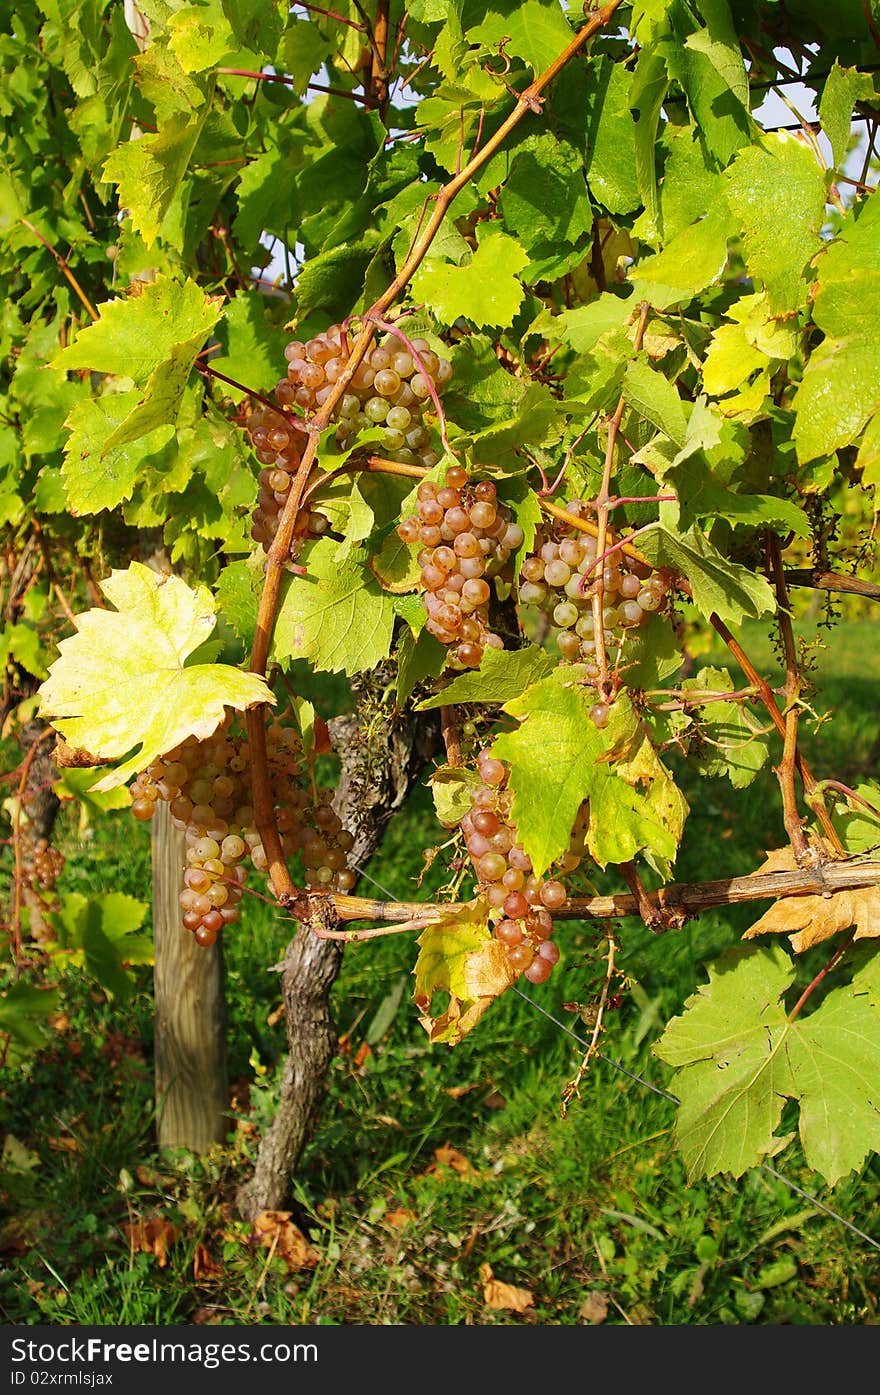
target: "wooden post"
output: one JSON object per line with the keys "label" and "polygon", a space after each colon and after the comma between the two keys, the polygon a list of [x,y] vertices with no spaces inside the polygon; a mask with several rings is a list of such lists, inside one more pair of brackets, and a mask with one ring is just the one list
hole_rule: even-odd
{"label": "wooden post", "polygon": [[224,1140],[229,1131],[224,976],[221,940],[210,948],[201,948],[181,925],[178,899],[184,864],[184,838],[171,824],[168,806],[160,800],[152,822],[152,854],[155,1014],[154,1047],[157,1135],[160,1148],[184,1147],[200,1154]]}

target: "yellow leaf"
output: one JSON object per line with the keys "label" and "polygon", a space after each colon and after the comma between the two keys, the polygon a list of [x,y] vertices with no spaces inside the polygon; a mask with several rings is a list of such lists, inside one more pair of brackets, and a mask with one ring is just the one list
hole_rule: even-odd
{"label": "yellow leaf", "polygon": [[[488,909],[484,903],[474,901],[430,926],[419,938],[419,956],[416,964],[414,999],[421,1012],[420,1021],[432,1041],[456,1043],[470,1031],[495,999],[515,981],[516,975],[510,964],[506,948],[491,936],[488,925]],[[440,992],[448,994],[448,1002],[436,1015],[430,1010],[434,996]]]}

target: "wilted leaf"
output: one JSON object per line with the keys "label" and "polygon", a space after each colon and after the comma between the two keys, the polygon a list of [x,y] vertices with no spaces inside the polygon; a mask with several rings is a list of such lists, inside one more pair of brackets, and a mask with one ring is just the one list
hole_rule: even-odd
{"label": "wilted leaf", "polygon": [[486,1263],[480,1266],[480,1276],[483,1287],[483,1301],[489,1307],[495,1310],[503,1310],[522,1312],[534,1305],[534,1297],[530,1291],[495,1279],[490,1265]]}
{"label": "wilted leaf", "polygon": [[[743,939],[750,939],[762,934],[788,934],[792,949],[799,954],[855,924],[855,939],[880,937],[880,887],[875,886],[835,892],[829,895],[800,895],[781,898],[744,934]],[[795,870],[797,866],[792,849],[776,849],[758,869],[758,873]]]}
{"label": "wilted leaf", "polygon": [[215,626],[214,601],[205,586],[192,590],[180,577],[161,575],[137,562],[125,570],[115,570],[101,587],[117,610],[94,608],[76,617],[78,631],[59,645],[60,654],[40,689],[40,711],[68,742],[110,762],[137,750],[131,757],[92,787],[98,791],[114,788],[191,735],[204,739],[215,731],[228,707],[241,709],[274,699],[263,678],[220,663],[186,666],[187,657],[204,642]]}
{"label": "wilted leaf", "polygon": [[148,1220],[140,1219],[136,1221],[124,1223],[123,1230],[133,1253],[143,1252],[153,1254],[160,1268],[167,1266],[168,1248],[178,1239],[179,1233],[176,1227],[163,1218],[154,1218]]}
{"label": "wilted leaf", "polygon": [[[435,1149],[435,1156],[437,1167],[448,1167],[463,1176],[474,1173],[470,1162],[460,1151],[447,1144]],[[437,1170],[432,1167],[432,1171]]]}
{"label": "wilted leaf", "polygon": [[195,1282],[200,1282],[221,1276],[224,1272],[223,1266],[214,1260],[210,1252],[204,1244],[200,1242],[196,1246],[193,1261],[193,1278]]}
{"label": "wilted leaf", "polygon": [[[513,983],[515,975],[510,966],[506,950],[489,932],[487,908],[476,901],[427,928],[419,938],[419,956],[416,964],[414,998],[421,1011],[420,1021],[432,1040],[455,1044],[471,1030],[493,1001]],[[440,1012],[432,1013],[432,1000],[437,993],[448,994],[448,1001]]]}
{"label": "wilted leaf", "polygon": [[296,1270],[315,1267],[320,1262],[320,1256],[303,1233],[290,1219],[291,1212],[268,1210],[262,1212],[254,1219],[250,1239],[271,1250],[283,1259],[289,1270]]}
{"label": "wilted leaf", "polygon": [[592,1291],[587,1295],[578,1311],[579,1318],[585,1323],[592,1325],[599,1325],[606,1320],[609,1305],[607,1295],[599,1291]]}

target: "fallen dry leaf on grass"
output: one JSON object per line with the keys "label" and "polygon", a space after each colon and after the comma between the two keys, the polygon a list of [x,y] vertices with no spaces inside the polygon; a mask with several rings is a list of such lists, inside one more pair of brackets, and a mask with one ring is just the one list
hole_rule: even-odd
{"label": "fallen dry leaf on grass", "polygon": [[[764,934],[787,934],[794,953],[800,953],[855,925],[855,939],[880,937],[880,887],[868,887],[860,889],[838,891],[827,896],[817,895],[790,896],[779,900],[743,935],[744,940]],[[757,869],[758,873],[794,870],[797,866],[791,848],[772,850],[765,862]]]}
{"label": "fallen dry leaf on grass", "polygon": [[266,1248],[270,1248],[283,1259],[290,1271],[314,1267],[320,1262],[320,1254],[310,1243],[304,1234],[290,1219],[290,1211],[263,1211],[255,1218],[249,1238]]}
{"label": "fallen dry leaf on grass", "polygon": [[607,1295],[599,1291],[591,1291],[585,1298],[579,1309],[578,1315],[582,1322],[592,1325],[597,1325],[603,1323],[607,1316],[609,1305]]}
{"label": "fallen dry leaf on grass", "polygon": [[213,1279],[220,1276],[224,1273],[223,1266],[216,1261],[203,1243],[199,1242],[196,1246],[193,1262],[193,1277],[196,1282]]}
{"label": "fallen dry leaf on grass", "polygon": [[435,1160],[426,1170],[425,1175],[431,1175],[437,1173],[441,1168],[446,1167],[450,1168],[461,1176],[473,1175],[474,1171],[469,1161],[461,1152],[447,1144],[434,1150]]}
{"label": "fallen dry leaf on grass", "polygon": [[489,1307],[495,1310],[505,1310],[522,1312],[534,1305],[534,1297],[530,1291],[495,1279],[492,1269],[487,1262],[480,1266],[480,1276],[483,1287],[483,1301]]}
{"label": "fallen dry leaf on grass", "polygon": [[418,1220],[416,1213],[406,1208],[387,1211],[384,1218],[385,1222],[392,1227],[399,1230],[406,1228],[409,1224],[414,1223]]}
{"label": "fallen dry leaf on grass", "polygon": [[133,1253],[143,1252],[152,1253],[155,1257],[159,1267],[167,1266],[168,1249],[178,1238],[179,1232],[171,1223],[161,1217],[148,1220],[141,1220],[123,1224],[123,1230]]}

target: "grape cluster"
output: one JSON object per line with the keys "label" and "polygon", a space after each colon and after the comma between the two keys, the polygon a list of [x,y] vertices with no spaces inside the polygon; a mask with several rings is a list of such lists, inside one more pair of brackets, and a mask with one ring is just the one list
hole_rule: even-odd
{"label": "grape cluster", "polygon": [[[585,663],[588,680],[595,681],[601,672],[595,661],[596,646],[593,601],[598,581],[596,539],[565,524],[539,534],[536,552],[523,559],[519,588],[519,602],[539,607],[550,616],[560,654],[565,662]],[[606,653],[618,649],[651,613],[663,609],[668,590],[663,579],[648,565],[617,552],[602,565],[603,608],[602,617]],[[591,714],[598,727],[607,723],[607,706],[599,702]],[[567,511],[581,517],[587,510],[578,500],[566,505]]]}
{"label": "grape cluster", "polygon": [[31,847],[29,838],[25,837],[24,857],[29,866],[31,883],[44,891],[52,891],[65,865],[65,858],[63,853],[44,838],[34,840]]}
{"label": "grape cluster", "polygon": [[[478,891],[498,918],[493,929],[494,937],[506,948],[511,968],[535,984],[545,983],[560,955],[553,940],[553,912],[562,909],[568,896],[565,887],[556,875],[547,879],[535,876],[531,860],[518,841],[517,830],[510,816],[512,797],[507,785],[509,771],[503,761],[493,758],[488,748],[481,749],[476,760],[481,783],[473,795],[471,808],[460,824],[477,879]],[[558,876],[564,876],[577,869],[583,855],[587,815],[584,807],[573,830],[570,848],[557,865]]]}
{"label": "grape cluster", "polygon": [[[429,405],[431,387],[440,390],[452,376],[451,364],[434,353],[426,340],[417,337],[410,342],[420,361],[397,337],[388,333],[364,356],[336,410],[337,440],[340,447],[352,444],[361,430],[381,425],[383,453],[400,462],[432,466],[439,457],[430,447],[430,433],[422,421],[425,408]],[[297,407],[308,417],[323,406],[347,364],[349,352],[343,326],[336,324],[306,342],[293,340],[284,348],[288,363],[287,376],[275,387],[275,398],[283,407]]]}
{"label": "grape cluster", "polygon": [[[307,342],[295,340],[286,345],[287,375],[276,384],[273,397],[281,411],[260,404],[250,412],[245,424],[261,466],[258,501],[252,517],[251,536],[267,552],[272,543],[291,484],[300,464],[308,435],[291,421],[291,412],[307,418],[322,406],[346,364],[349,352],[342,327],[337,324]],[[337,442],[340,448],[353,444],[360,430],[372,426],[383,426],[382,449],[388,457],[400,463],[420,464],[429,469],[438,459],[422,415],[430,402],[430,389],[411,352],[389,334],[364,357],[337,409]],[[304,538],[324,535],[330,523],[320,510],[303,508],[295,520],[290,559],[295,560]],[[436,392],[452,377],[451,364],[432,352],[426,340],[413,339],[412,344]]]}
{"label": "grape cluster", "polygon": [[[278,529],[279,517],[300,462],[307,436],[298,430],[281,414],[263,406],[253,409],[247,419],[246,425],[261,466],[257,505],[252,516],[251,537],[267,552]],[[305,508],[301,510],[295,520],[291,556],[295,557],[305,536],[318,537],[327,531],[330,523],[323,513]]]}
{"label": "grape cluster", "polygon": [[418,555],[429,633],[451,649],[450,665],[454,668],[479,668],[486,646],[503,648],[503,639],[489,628],[490,578],[498,573],[524,538],[523,530],[512,519],[509,509],[497,500],[495,484],[486,480],[469,486],[467,472],[457,465],[448,468],[443,486],[426,479],[417,488],[417,512],[401,520],[397,533],[406,544],[422,546]]}
{"label": "grape cluster", "polygon": [[[265,871],[268,861],[250,803],[250,752],[246,734],[233,730],[230,716],[213,736],[203,741],[191,737],[138,775],[132,785],[132,815],[144,821],[152,817],[159,800],[168,801],[173,825],[185,833],[187,866],[180,898],[183,925],[203,947],[213,944],[221,928],[238,920],[248,861],[258,870]],[[348,854],[354,841],[331,805],[332,791],[314,786],[297,730],[275,717],[267,730],[267,764],[282,848],[288,858],[301,851],[309,888],[346,892],[353,888],[357,876],[348,866]]]}

